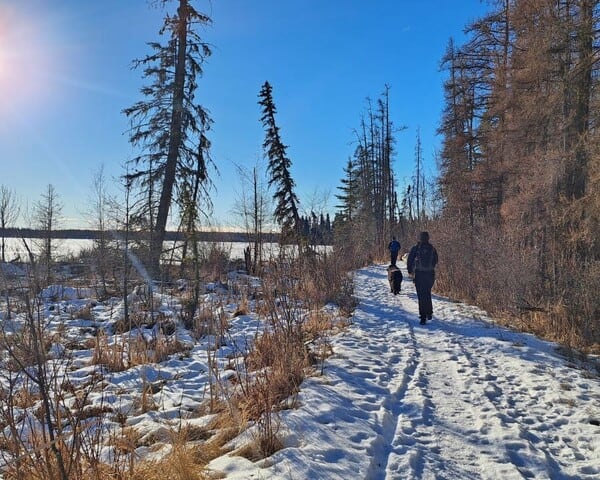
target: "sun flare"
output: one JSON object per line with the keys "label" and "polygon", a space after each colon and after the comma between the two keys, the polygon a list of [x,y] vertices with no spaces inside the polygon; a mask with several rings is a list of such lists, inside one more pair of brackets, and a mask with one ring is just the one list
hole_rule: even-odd
{"label": "sun flare", "polygon": [[47,29],[35,22],[32,16],[18,10],[17,6],[0,5],[0,90],[2,94],[0,98],[0,118],[32,108],[45,100],[49,92],[48,82],[44,80],[51,72],[53,54]]}

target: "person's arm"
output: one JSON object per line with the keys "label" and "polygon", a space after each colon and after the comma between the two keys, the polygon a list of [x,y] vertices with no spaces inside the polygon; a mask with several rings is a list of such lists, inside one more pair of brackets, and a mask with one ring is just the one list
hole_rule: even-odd
{"label": "person's arm", "polygon": [[433,249],[433,257],[432,262],[433,260],[432,266],[435,268],[438,263],[438,254],[436,249],[434,247]]}
{"label": "person's arm", "polygon": [[408,273],[412,275],[414,270],[414,261],[416,253],[416,247],[412,247],[409,254],[407,261],[407,267]]}

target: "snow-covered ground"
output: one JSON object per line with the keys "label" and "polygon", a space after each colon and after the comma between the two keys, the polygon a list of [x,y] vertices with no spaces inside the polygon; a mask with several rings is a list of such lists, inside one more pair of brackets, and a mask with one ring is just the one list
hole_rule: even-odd
{"label": "snow-covered ground", "polygon": [[556,345],[493,325],[482,311],[438,297],[434,297],[434,320],[423,327],[418,323],[416,292],[405,274],[401,295],[390,294],[383,265],[362,269],[355,274],[355,292],[360,302],[349,329],[333,338],[334,355],[326,361],[324,375],[311,378],[303,383],[299,399],[301,407],[283,413],[286,447],[265,461],[254,463],[239,457],[226,456],[213,461],[210,467],[225,474],[227,479],[458,479],[600,479],[600,382],[597,370],[582,368],[559,354]]}
{"label": "snow-covered ground", "polygon": [[[256,463],[230,453],[209,463],[215,478],[240,479],[344,480],[425,479],[600,479],[600,381],[597,370],[561,356],[556,345],[494,325],[481,310],[434,296],[434,320],[424,326],[419,325],[415,290],[406,273],[400,296],[390,294],[384,265],[375,265],[355,272],[355,293],[360,303],[346,329],[330,338],[334,353],[325,361],[323,373],[307,378],[301,386],[296,408],[281,412],[281,434],[285,448]],[[214,335],[197,339],[180,326],[169,336],[188,348],[159,363],[144,363],[119,371],[105,369],[91,359],[98,354],[98,331],[105,331],[103,352],[143,335],[150,343],[158,334],[155,326],[112,335],[123,316],[123,306],[119,299],[90,303],[87,289],[46,289],[47,328],[65,335],[51,350],[60,359],[68,344],[73,350],[57,367],[73,385],[102,387],[89,392],[87,409],[107,412],[100,426],[107,436],[120,433],[125,425],[136,430],[140,436],[135,458],[156,457],[169,452],[168,430],[187,425],[206,426],[212,417],[198,415],[209,396],[210,364],[215,361],[224,380],[231,372],[230,364],[263,326],[255,313],[235,315],[238,306],[209,291],[204,301],[211,302],[227,316],[230,327],[216,350]],[[164,319],[175,318],[182,307],[177,298],[159,294],[154,301]],[[116,453],[109,441],[100,451],[101,460],[111,461]],[[36,427],[35,415],[22,415],[25,429]],[[248,431],[230,442],[232,449],[250,437]],[[250,288],[259,288],[258,279],[247,278]],[[3,322],[6,330],[19,319]],[[140,407],[143,391],[148,409]],[[131,293],[133,301],[144,291]],[[6,385],[3,371],[0,380]]]}

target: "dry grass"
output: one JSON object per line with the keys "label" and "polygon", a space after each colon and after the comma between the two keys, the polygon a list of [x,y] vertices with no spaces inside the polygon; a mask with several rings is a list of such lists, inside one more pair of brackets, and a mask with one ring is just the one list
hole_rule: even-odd
{"label": "dry grass", "polygon": [[[13,460],[6,463],[1,474],[5,480],[43,480],[64,478],[59,467],[56,456],[51,449],[55,448],[63,458],[68,480],[76,480],[109,478],[94,472],[96,466],[87,458],[75,456],[69,446],[69,436],[60,435],[51,443],[46,436],[38,431],[29,434],[22,444],[9,440],[7,447],[12,454]],[[27,449],[22,448],[27,445]]]}
{"label": "dry grass", "polygon": [[132,454],[141,444],[140,442],[141,436],[137,430],[131,427],[126,427],[121,430],[119,435],[114,437],[109,444],[113,447],[116,452],[122,455],[125,454]]}
{"label": "dry grass", "polygon": [[190,348],[175,338],[166,336],[159,333],[153,339],[148,340],[140,336],[124,337],[115,337],[114,343],[109,343],[109,339],[102,331],[96,338],[91,364],[102,365],[106,367],[109,371],[116,372],[123,371],[134,366],[161,362],[167,359],[171,354],[186,352]]}
{"label": "dry grass", "polygon": [[177,437],[180,441],[184,442],[191,442],[206,441],[212,437],[213,433],[208,428],[204,426],[190,425],[184,425],[177,433]]}
{"label": "dry grass", "polygon": [[17,408],[24,409],[30,408],[37,404],[41,398],[39,392],[35,392],[27,386],[23,386],[13,393],[12,394],[12,405]]}
{"label": "dry grass", "polygon": [[73,314],[73,318],[78,319],[88,320],[92,320],[94,319],[93,315],[92,304],[88,304],[78,310]]}
{"label": "dry grass", "polygon": [[294,260],[286,269],[274,268],[269,276],[263,280],[263,293],[256,310],[267,321],[268,327],[254,340],[251,350],[245,358],[245,368],[249,375],[240,381],[241,394],[236,401],[243,417],[255,423],[254,439],[236,453],[254,461],[268,457],[283,446],[279,433],[280,423],[278,412],[282,409],[293,407],[296,395],[304,378],[315,371],[310,366],[323,361],[333,353],[327,336],[342,326],[334,321],[333,317],[323,311],[323,306],[329,303],[344,304],[343,310],[348,314],[355,306],[351,278],[341,271],[338,265],[324,257],[310,256]]}
{"label": "dry grass", "polygon": [[303,324],[303,330],[306,337],[311,340],[316,339],[335,330],[338,324],[334,322],[332,315],[321,310],[309,312]]}
{"label": "dry grass", "polygon": [[100,332],[96,338],[93,355],[90,363],[93,365],[100,365],[105,366],[110,372],[118,372],[126,370],[127,368],[125,352],[125,344],[123,343],[115,342],[109,345],[109,339],[104,332]]}
{"label": "dry grass", "polygon": [[[83,396],[80,402],[74,401],[70,419],[102,423],[102,418],[111,417],[122,426],[109,441],[115,460],[109,465],[101,464],[98,459],[81,452],[77,453],[77,467],[70,471],[69,480],[117,479],[121,480],[154,479],[194,480],[207,478],[204,465],[232,448],[227,444],[252,424],[251,440],[235,453],[253,460],[265,458],[284,446],[280,437],[280,410],[294,406],[296,396],[306,375],[313,374],[316,361],[323,362],[332,352],[327,336],[339,326],[332,316],[321,312],[324,304],[342,299],[350,311],[352,303],[351,279],[325,259],[312,258],[295,261],[284,269],[274,268],[271,277],[265,280],[259,301],[252,303],[244,292],[227,299],[228,303],[238,302],[234,316],[245,315],[258,306],[267,326],[243,357],[237,356],[239,363],[228,368],[235,368],[234,382],[222,379],[214,352],[226,337],[230,319],[222,302],[199,303],[191,324],[196,339],[213,334],[215,341],[208,353],[208,363],[212,370],[211,398],[206,412],[215,415],[214,420],[206,427],[183,426],[179,430],[163,431],[141,437],[135,429],[127,427],[127,417],[105,406],[93,407]],[[78,343],[78,348],[93,348],[91,363],[104,366],[110,371],[122,371],[138,365],[161,362],[171,355],[185,351],[188,347],[167,333],[175,330],[173,322],[150,310],[157,303],[143,291],[135,292],[140,298],[131,308],[130,321],[116,322],[112,338],[102,331],[92,340]],[[4,478],[33,479],[60,478],[55,458],[45,444],[33,445],[40,455],[31,454]],[[159,408],[154,398],[163,385],[146,383],[133,406],[136,412],[147,412]],[[25,391],[14,394],[13,404],[24,409],[35,409],[40,400]],[[27,339],[13,337],[24,364],[31,360]],[[142,461],[137,455],[143,445],[158,454],[166,453],[160,460]],[[152,338],[135,335],[132,328],[159,325]],[[94,318],[91,303],[73,313],[76,318]],[[55,392],[57,402],[66,401],[66,395],[76,395],[68,385],[62,393]],[[57,444],[60,449],[69,444],[69,439],[59,430]],[[98,437],[85,447],[99,452],[102,440]],[[213,259],[220,270],[221,256],[215,250]],[[64,458],[74,459],[72,452],[64,451]],[[43,341],[44,348],[49,348],[51,337]],[[10,452],[13,446],[6,444],[6,450]]]}
{"label": "dry grass", "polygon": [[257,436],[254,441],[245,445],[236,451],[235,454],[254,462],[264,459],[274,452],[281,450],[284,446],[280,439],[276,436],[269,438],[273,441],[266,441],[267,439]]}
{"label": "dry grass", "polygon": [[257,432],[253,445],[248,446],[248,454],[252,458],[266,458],[282,447],[279,437],[279,423],[278,412],[283,406],[283,401],[295,396],[310,366],[309,355],[303,340],[303,334],[300,323],[273,323],[271,328],[255,339],[251,352],[247,357],[245,366],[248,372],[253,372],[242,386],[242,396],[237,400],[243,417],[256,423]]}
{"label": "dry grass", "polygon": [[[207,448],[206,453],[210,460],[224,454],[228,451],[225,447],[226,444],[238,436],[245,428],[247,421],[242,419],[239,415],[239,409],[235,409],[236,414],[232,414],[232,409],[226,408],[221,411],[211,422],[207,428],[214,433],[211,439],[205,444]],[[237,403],[234,399],[233,404]]]}
{"label": "dry grass", "polygon": [[152,385],[146,383],[142,389],[141,395],[134,400],[133,405],[138,412],[142,414],[152,411],[158,411],[158,405],[154,398],[154,394],[152,389]]}
{"label": "dry grass", "polygon": [[220,345],[229,327],[229,320],[225,311],[220,303],[207,303],[200,306],[197,311],[194,320],[192,333],[195,339],[199,339],[207,335],[214,335],[216,338],[216,344]]}
{"label": "dry grass", "polygon": [[125,480],[206,480],[210,478],[205,471],[204,467],[205,465],[199,447],[187,447],[184,445],[174,445],[170,453],[163,459],[156,461],[148,461],[142,462],[136,465],[134,473]]}
{"label": "dry grass", "polygon": [[36,364],[37,355],[45,356],[49,352],[55,337],[35,326],[36,331],[32,333],[32,327],[28,325],[23,330],[9,334],[0,331],[0,351],[8,352],[8,359],[3,366],[12,372],[18,372],[25,368],[30,367]]}
{"label": "dry grass", "polygon": [[[168,337],[160,334],[149,342],[138,342],[138,348],[132,360],[132,365],[138,365],[148,363],[159,363],[168,359],[169,356],[176,354],[187,352],[189,347],[175,338]],[[141,362],[136,362],[136,355],[140,358]],[[144,343],[146,348],[144,352]]]}
{"label": "dry grass", "polygon": [[238,304],[238,306],[236,310],[232,316],[236,317],[248,314],[250,310],[247,295],[243,294]]}
{"label": "dry grass", "polygon": [[[118,436],[114,438],[111,444],[121,463],[111,466],[105,466],[104,476],[94,477],[99,480],[105,478],[113,478],[121,480],[161,480],[165,479],[182,480],[204,480],[209,478],[205,470],[206,463],[217,456],[206,455],[214,449],[204,445],[189,444],[200,436],[195,429],[185,428],[178,431],[170,430],[162,440],[169,442],[164,445],[170,450],[165,456],[158,460],[140,460],[136,458],[135,451],[138,447],[148,444],[150,440],[142,441],[142,437],[134,428],[124,427]],[[156,437],[152,442],[156,443]]]}

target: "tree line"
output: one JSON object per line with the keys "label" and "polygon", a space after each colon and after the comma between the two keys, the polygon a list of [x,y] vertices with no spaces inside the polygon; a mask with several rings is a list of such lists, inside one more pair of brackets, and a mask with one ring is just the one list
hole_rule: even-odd
{"label": "tree line", "polygon": [[598,112],[600,4],[597,0],[498,0],[491,3],[490,13],[466,26],[467,40],[460,46],[450,39],[440,65],[447,75],[443,85],[444,107],[438,132],[443,142],[436,156],[439,171],[436,178],[425,174],[419,133],[416,137],[413,178],[399,194],[391,160],[394,156],[395,129],[390,119],[388,86],[374,104],[371,100],[356,132],[355,154],[348,159],[337,197],[339,203],[334,223],[335,245],[359,264],[382,257],[391,233],[411,243],[420,229],[430,229],[441,256],[437,285],[438,291],[485,307],[496,316],[520,319],[519,326],[573,345],[592,348],[600,343],[600,304],[595,293],[600,282],[600,200]]}
{"label": "tree line", "polygon": [[600,283],[600,199],[598,109],[599,12],[597,0],[497,0],[488,15],[467,26],[468,39],[462,46],[449,41],[442,63],[448,75],[444,85],[445,107],[439,131],[443,137],[440,164],[439,193],[443,203],[441,215],[434,220],[448,268],[442,282],[445,289],[471,301],[482,303],[490,309],[523,314],[529,326],[560,339],[590,346],[600,341],[600,303],[595,290]]}

